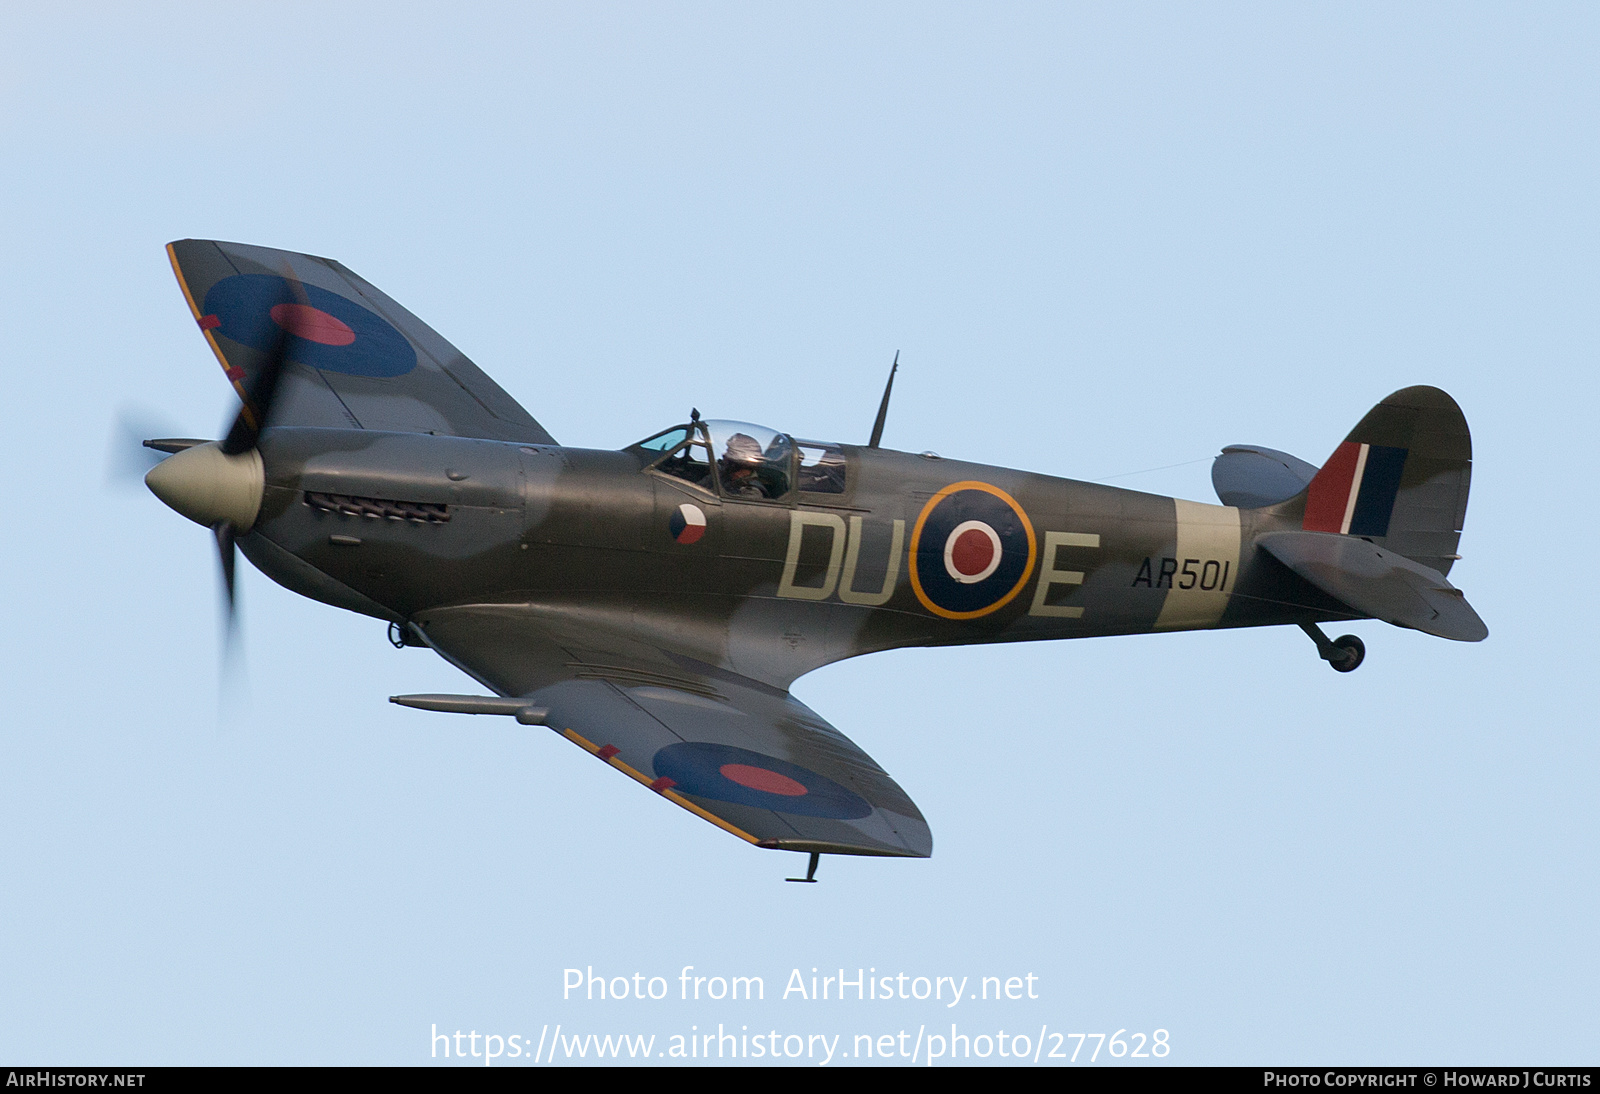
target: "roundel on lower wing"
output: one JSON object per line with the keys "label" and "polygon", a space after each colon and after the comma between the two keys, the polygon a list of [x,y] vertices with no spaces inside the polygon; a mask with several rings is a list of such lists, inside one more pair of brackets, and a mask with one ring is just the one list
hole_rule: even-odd
{"label": "roundel on lower wing", "polygon": [[682,742],[661,748],[651,762],[658,779],[672,779],[670,788],[689,795],[796,815],[845,820],[859,819],[871,815],[872,806],[858,795],[830,779],[792,763],[739,747],[701,742]]}
{"label": "roundel on lower wing", "polygon": [[322,371],[380,378],[398,377],[416,368],[417,354],[410,342],[392,324],[374,312],[329,290],[303,283],[295,285],[275,275],[245,274],[225,278],[208,289],[203,304],[202,325],[236,342],[270,353],[285,330],[292,336],[287,350],[289,359]]}
{"label": "roundel on lower wing", "polygon": [[676,541],[683,544],[693,544],[702,538],[706,531],[707,523],[704,512],[697,506],[691,503],[683,503],[674,511],[669,522],[669,532]]}
{"label": "roundel on lower wing", "polygon": [[952,484],[931,497],[919,515],[911,537],[909,574],[913,589],[922,604],[937,615],[953,619],[977,618],[998,610],[1018,594],[1032,572],[1037,552],[1035,533],[1026,514],[1012,496],[986,483],[971,481]]}

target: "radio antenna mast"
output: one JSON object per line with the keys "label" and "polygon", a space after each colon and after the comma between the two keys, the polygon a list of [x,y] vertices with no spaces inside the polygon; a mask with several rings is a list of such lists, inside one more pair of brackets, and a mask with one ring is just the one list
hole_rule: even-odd
{"label": "radio antenna mast", "polygon": [[898,367],[898,351],[897,349],[892,365],[868,445],[869,448],[878,448],[880,443],[885,423],[895,375]]}

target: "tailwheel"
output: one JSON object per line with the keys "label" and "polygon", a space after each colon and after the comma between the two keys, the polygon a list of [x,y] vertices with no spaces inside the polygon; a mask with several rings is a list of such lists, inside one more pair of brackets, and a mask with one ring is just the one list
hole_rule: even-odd
{"label": "tailwheel", "polygon": [[1365,656],[1364,644],[1359,637],[1352,635],[1344,635],[1332,641],[1333,649],[1343,656],[1329,658],[1329,663],[1334,670],[1343,673],[1352,672],[1362,664]]}
{"label": "tailwheel", "polygon": [[1343,673],[1352,672],[1362,664],[1365,656],[1365,646],[1361,639],[1354,635],[1344,635],[1330,641],[1315,623],[1302,623],[1298,626],[1316,645],[1320,657],[1331,665],[1334,670]]}

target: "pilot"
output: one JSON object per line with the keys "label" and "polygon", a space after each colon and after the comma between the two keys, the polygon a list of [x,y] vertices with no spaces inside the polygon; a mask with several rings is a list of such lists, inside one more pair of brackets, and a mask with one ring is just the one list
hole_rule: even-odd
{"label": "pilot", "polygon": [[739,497],[766,498],[770,496],[759,474],[765,462],[760,444],[747,434],[735,433],[729,438],[721,461],[724,486],[731,495]]}

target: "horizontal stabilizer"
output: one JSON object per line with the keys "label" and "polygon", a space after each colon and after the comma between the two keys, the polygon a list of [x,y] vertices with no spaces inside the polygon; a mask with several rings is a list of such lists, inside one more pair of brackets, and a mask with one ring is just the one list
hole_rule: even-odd
{"label": "horizontal stabilizer", "polygon": [[1307,582],[1366,616],[1452,640],[1475,642],[1487,638],[1488,628],[1461,594],[1441,573],[1358,537],[1320,532],[1290,531],[1261,535],[1255,542]]}
{"label": "horizontal stabilizer", "polygon": [[1257,508],[1277,504],[1292,498],[1306,489],[1318,470],[1314,465],[1284,452],[1254,445],[1229,445],[1214,459],[1211,475],[1214,488],[1224,505],[1242,508]]}

